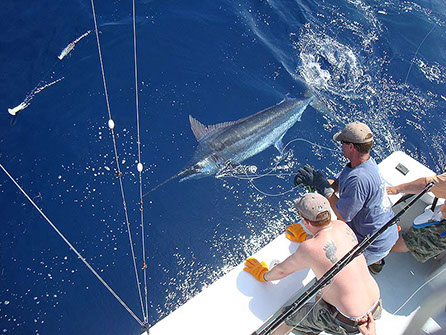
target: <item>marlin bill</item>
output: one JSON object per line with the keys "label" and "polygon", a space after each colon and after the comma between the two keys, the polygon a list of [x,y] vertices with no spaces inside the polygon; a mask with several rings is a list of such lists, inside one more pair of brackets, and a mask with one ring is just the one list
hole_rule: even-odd
{"label": "marlin bill", "polygon": [[148,194],[174,178],[182,177],[181,181],[194,178],[200,178],[216,174],[222,168],[229,163],[236,165],[268,148],[273,144],[281,153],[283,149],[282,139],[287,131],[298,121],[309,104],[313,101],[313,97],[302,100],[286,97],[284,100],[273,106],[237,121],[227,122],[206,126],[190,116],[189,117],[192,131],[198,141],[198,145],[192,158],[183,170],[151,190]]}

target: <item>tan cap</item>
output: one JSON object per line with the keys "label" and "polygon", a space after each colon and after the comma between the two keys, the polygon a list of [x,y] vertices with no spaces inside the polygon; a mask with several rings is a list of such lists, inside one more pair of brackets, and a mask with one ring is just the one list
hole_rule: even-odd
{"label": "tan cap", "polygon": [[[302,197],[297,200],[295,206],[300,216],[301,216],[308,220],[313,221],[320,221],[324,220],[328,218],[330,214],[330,205],[327,199],[323,196],[317,193],[307,193]],[[319,215],[325,212],[326,212],[326,215]]]}
{"label": "tan cap", "polygon": [[359,122],[354,122],[347,125],[342,131],[337,133],[333,136],[333,140],[338,141],[344,141],[353,143],[357,144],[368,143],[373,141],[373,135],[370,129],[366,124]]}

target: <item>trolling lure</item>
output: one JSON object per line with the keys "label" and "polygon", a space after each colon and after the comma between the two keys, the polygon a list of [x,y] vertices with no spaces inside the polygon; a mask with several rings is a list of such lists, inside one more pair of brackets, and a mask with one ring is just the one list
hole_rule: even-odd
{"label": "trolling lure", "polygon": [[71,52],[74,48],[77,43],[82,39],[87,36],[91,33],[91,30],[89,30],[78,38],[72,42],[70,43],[63,49],[58,57],[59,60],[61,60]]}
{"label": "trolling lure", "polygon": [[[25,98],[26,99],[14,108],[7,108],[10,115],[16,116],[23,110],[29,106],[31,102],[35,95],[39,93],[45,89],[59,82],[64,79],[63,77],[44,85],[45,79],[48,75],[53,69],[59,61],[56,61],[46,73],[36,86],[33,89]],[[61,60],[71,52],[79,41],[90,34],[92,30],[90,30],[85,33],[69,44],[63,49],[58,57],[59,60]],[[14,118],[13,123],[17,122]]]}
{"label": "trolling lure", "polygon": [[14,116],[21,111],[27,107],[30,104],[25,101],[24,101],[17,106],[13,108],[8,108],[9,115],[10,114]]}
{"label": "trolling lure", "polygon": [[38,86],[35,88],[33,90],[25,99],[22,103],[17,106],[13,108],[8,108],[9,115],[10,114],[14,116],[16,115],[30,105],[30,102],[35,95],[42,91],[46,88],[51,86],[59,82],[65,78],[63,77],[62,77],[58,79],[42,86]]}

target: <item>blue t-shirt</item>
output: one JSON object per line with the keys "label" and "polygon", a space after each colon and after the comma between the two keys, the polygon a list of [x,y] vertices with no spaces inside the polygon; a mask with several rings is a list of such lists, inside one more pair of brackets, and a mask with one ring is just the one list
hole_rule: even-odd
{"label": "blue t-shirt", "polygon": [[[359,241],[362,241],[366,235],[375,233],[394,216],[386,190],[385,183],[373,158],[369,158],[367,161],[352,169],[348,164],[342,171],[336,180],[339,186],[339,199],[336,205],[337,210],[350,227],[355,233]],[[372,252],[383,252],[389,250],[395,243],[398,238],[397,226],[394,225],[389,228],[376,240],[367,248]]]}

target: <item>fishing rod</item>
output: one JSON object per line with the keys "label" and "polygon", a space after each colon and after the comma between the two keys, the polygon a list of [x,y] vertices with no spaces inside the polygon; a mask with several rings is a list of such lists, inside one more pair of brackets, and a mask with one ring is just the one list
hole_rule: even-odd
{"label": "fishing rod", "polygon": [[320,291],[323,287],[327,286],[338,273],[356,257],[363,253],[364,250],[369,246],[385,231],[392,225],[417,201],[436,184],[432,181],[413,199],[398,213],[382,227],[378,231],[371,235],[367,235],[363,240],[354,247],[340,260],[336,263],[318,280],[307,290],[290,305],[285,308],[282,312],[259,332],[255,331],[250,335],[267,335],[276,329],[290,316],[296,311],[300,309],[303,305]]}

